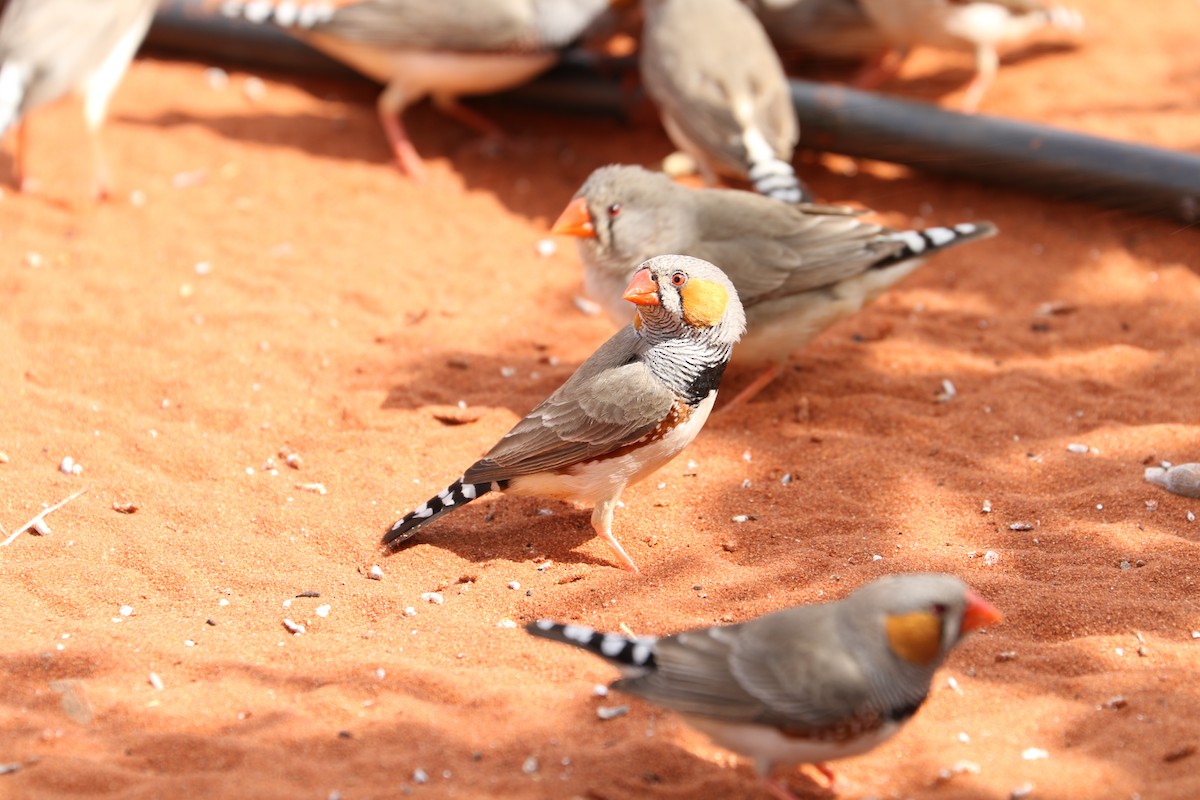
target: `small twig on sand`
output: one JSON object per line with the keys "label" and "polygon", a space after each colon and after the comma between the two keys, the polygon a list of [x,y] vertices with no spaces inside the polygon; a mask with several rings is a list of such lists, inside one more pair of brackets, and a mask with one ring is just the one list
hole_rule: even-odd
{"label": "small twig on sand", "polygon": [[7,546],[11,543],[24,532],[38,524],[47,515],[61,508],[87,491],[87,486],[75,492],[60,502],[53,506],[46,508],[26,523],[18,528],[2,542],[0,542],[0,546]]}

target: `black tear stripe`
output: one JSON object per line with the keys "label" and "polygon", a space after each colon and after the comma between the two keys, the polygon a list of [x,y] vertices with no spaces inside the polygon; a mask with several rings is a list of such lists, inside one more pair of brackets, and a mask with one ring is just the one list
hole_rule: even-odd
{"label": "black tear stripe", "polygon": [[687,404],[693,408],[718,389],[729,359],[725,359],[715,363],[706,365],[687,383],[682,392]]}

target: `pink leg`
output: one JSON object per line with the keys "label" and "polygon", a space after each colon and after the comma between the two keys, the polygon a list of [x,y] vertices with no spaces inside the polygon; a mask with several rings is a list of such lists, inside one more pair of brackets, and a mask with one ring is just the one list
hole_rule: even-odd
{"label": "pink leg", "polygon": [[111,185],[111,177],[106,157],[100,140],[98,131],[89,129],[88,133],[93,156],[94,174],[92,191],[94,200],[99,201],[109,200],[112,194]]}
{"label": "pink leg", "polygon": [[14,178],[17,189],[23,193],[36,191],[36,180],[30,177],[27,170],[28,150],[28,120],[22,119],[17,122],[14,150]]}
{"label": "pink leg", "polygon": [[995,78],[999,63],[999,58],[994,48],[981,46],[976,53],[976,75],[968,86],[962,101],[961,109],[964,113],[973,114],[978,110],[983,97]]}
{"label": "pink leg", "polygon": [[858,89],[871,90],[881,86],[897,76],[908,53],[907,48],[892,48],[875,56],[867,62],[853,81],[853,85]]}
{"label": "pink leg", "polygon": [[480,114],[461,104],[455,96],[441,94],[432,95],[432,103],[440,112],[489,138],[496,139],[504,138],[503,130],[495,123]]}
{"label": "pink leg", "polygon": [[779,362],[773,362],[766,369],[729,402],[720,409],[720,413],[726,413],[747,403],[762,390],[783,373],[783,364]]}
{"label": "pink leg", "polygon": [[380,121],[398,166],[401,171],[417,181],[425,181],[427,174],[423,161],[412,144],[399,117],[408,101],[402,87],[395,84],[388,85],[377,101],[377,110]]}
{"label": "pink leg", "polygon": [[828,764],[822,762],[818,762],[811,765],[825,777],[828,782],[828,788],[832,790],[837,781],[836,775],[832,769]]}
{"label": "pink leg", "polygon": [[778,779],[765,778],[763,782],[764,786],[771,795],[778,800],[799,800],[790,790],[784,782]]}

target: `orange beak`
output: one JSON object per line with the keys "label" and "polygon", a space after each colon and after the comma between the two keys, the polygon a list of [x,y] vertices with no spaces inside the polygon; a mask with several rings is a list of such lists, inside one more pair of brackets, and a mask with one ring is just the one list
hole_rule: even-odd
{"label": "orange beak", "polygon": [[648,268],[643,268],[636,273],[627,287],[623,295],[623,299],[640,306],[646,306],[661,305],[658,295],[658,288]]}
{"label": "orange beak", "polygon": [[551,228],[552,234],[573,236],[581,238],[595,238],[595,228],[585,198],[579,197],[569,203]]}
{"label": "orange beak", "polygon": [[961,629],[963,633],[974,631],[1003,621],[1003,614],[993,605],[973,591],[968,590],[966,596],[967,604],[964,613]]}

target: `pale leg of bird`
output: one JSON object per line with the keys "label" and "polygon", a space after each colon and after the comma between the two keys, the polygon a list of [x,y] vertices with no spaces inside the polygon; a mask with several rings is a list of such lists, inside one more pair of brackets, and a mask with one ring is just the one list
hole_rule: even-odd
{"label": "pale leg of bird", "polygon": [[892,79],[899,73],[901,67],[909,52],[907,47],[894,47],[874,56],[866,63],[853,81],[853,85],[857,88],[867,90],[875,89]]}
{"label": "pale leg of bird", "polygon": [[16,127],[13,159],[15,174],[14,173],[15,185],[22,193],[36,191],[36,181],[29,176],[27,168],[28,148],[28,122],[23,119],[17,122]]}
{"label": "pale leg of bird", "polygon": [[458,121],[488,138],[495,140],[504,139],[504,132],[498,125],[477,112],[461,104],[456,97],[452,95],[435,93],[430,97],[434,105],[442,114]]}
{"label": "pale leg of bird", "polygon": [[775,361],[771,364],[729,402],[721,408],[720,413],[726,413],[747,403],[762,390],[782,374],[783,370],[783,363]]}
{"label": "pale leg of bird", "polygon": [[993,46],[981,44],[976,48],[976,75],[968,86],[962,102],[961,110],[966,113],[976,113],[984,95],[994,80],[998,69],[999,61],[998,53]]}
{"label": "pale leg of bird", "polygon": [[764,786],[771,795],[779,800],[798,800],[795,794],[794,795],[782,780],[770,778],[764,778],[763,781]]}
{"label": "pale leg of bird", "polygon": [[399,169],[415,180],[424,181],[426,177],[426,170],[423,162],[409,138],[400,118],[403,111],[412,100],[401,84],[394,83],[387,85],[377,100],[377,113]]}
{"label": "pale leg of bird", "polygon": [[91,147],[94,171],[92,192],[94,200],[101,201],[110,199],[112,190],[111,175],[108,164],[100,138],[100,133],[98,129],[93,129],[89,124],[88,134]]}
{"label": "pale leg of bird", "polygon": [[612,550],[626,570],[636,573],[640,571],[633,560],[626,552],[611,532],[614,510],[619,499],[619,490],[615,495],[596,504],[593,511],[591,522],[596,533]]}

